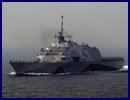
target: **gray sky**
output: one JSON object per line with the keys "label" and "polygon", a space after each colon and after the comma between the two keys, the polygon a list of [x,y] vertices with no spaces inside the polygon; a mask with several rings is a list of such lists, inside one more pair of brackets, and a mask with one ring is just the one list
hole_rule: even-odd
{"label": "gray sky", "polygon": [[96,2],[94,3],[88,2],[62,3],[48,3],[42,2],[28,3],[21,2],[23,3],[11,2],[3,2],[2,5],[2,48],[7,48],[5,49],[14,48],[39,48],[45,45],[48,41],[50,35],[53,34],[60,28],[61,20],[60,16],[64,14],[64,29],[69,33],[75,36],[75,37],[78,42],[85,42],[91,45],[91,46],[95,46],[101,50],[103,53],[106,49],[108,53],[112,52],[118,56],[118,54],[128,56],[128,4],[127,2],[123,2],[119,3],[113,2],[106,3]]}

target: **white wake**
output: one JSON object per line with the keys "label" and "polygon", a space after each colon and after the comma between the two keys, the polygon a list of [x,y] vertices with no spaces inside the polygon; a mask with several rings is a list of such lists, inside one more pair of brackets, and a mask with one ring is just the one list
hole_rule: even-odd
{"label": "white wake", "polygon": [[[34,73],[30,72],[32,73],[25,73],[22,75],[35,76],[43,76],[52,75],[52,73]],[[72,73],[56,73],[58,74],[54,74],[57,75],[67,75]],[[13,76],[17,74],[15,72],[11,72],[9,73],[8,74],[8,75],[12,75]]]}
{"label": "white wake", "polygon": [[118,71],[128,71],[128,65],[124,66]]}

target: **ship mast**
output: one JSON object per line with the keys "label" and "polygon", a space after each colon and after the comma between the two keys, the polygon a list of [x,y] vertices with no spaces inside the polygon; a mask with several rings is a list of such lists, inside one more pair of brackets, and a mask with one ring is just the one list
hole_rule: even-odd
{"label": "ship mast", "polygon": [[61,16],[62,21],[61,24],[61,33],[63,36],[63,16]]}
{"label": "ship mast", "polygon": [[65,40],[63,34],[63,29],[64,31],[63,26],[63,16],[61,16],[61,21],[62,19],[61,24],[61,32],[59,32],[58,41],[60,43],[65,42]]}

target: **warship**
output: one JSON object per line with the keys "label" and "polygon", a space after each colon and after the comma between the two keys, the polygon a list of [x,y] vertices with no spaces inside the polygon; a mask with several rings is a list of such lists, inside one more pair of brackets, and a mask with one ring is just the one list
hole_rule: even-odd
{"label": "warship", "polygon": [[26,73],[49,73],[53,74],[58,73],[80,73],[85,72],[89,70],[93,71],[98,70],[107,70],[105,71],[113,70],[117,70],[124,66],[124,64],[125,62],[123,57],[103,57],[101,54],[99,49],[95,47],[92,47],[85,43],[81,43],[81,44],[78,43],[72,39],[72,35],[69,34],[67,35],[64,34],[63,23],[63,16],[61,16],[61,29],[54,37],[57,41],[52,43],[44,48],[41,48],[40,52],[33,60],[28,62],[26,61],[18,61],[10,60],[9,62],[18,76],[19,75]]}

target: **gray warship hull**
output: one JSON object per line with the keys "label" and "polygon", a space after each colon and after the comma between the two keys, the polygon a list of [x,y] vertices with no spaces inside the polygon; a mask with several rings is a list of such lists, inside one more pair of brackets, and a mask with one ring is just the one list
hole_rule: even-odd
{"label": "gray warship hull", "polygon": [[33,72],[34,73],[53,73],[51,74],[58,73],[64,73],[68,72],[75,73],[79,73],[86,68],[87,65],[88,67],[88,63],[84,62],[80,62],[74,63],[75,62],[71,63],[72,62],[68,63],[42,63],[26,62],[10,62],[10,63],[15,71],[17,75],[18,74],[21,74]]}
{"label": "gray warship hull", "polygon": [[26,73],[49,73],[53,74],[58,73],[79,73],[84,72],[90,70],[107,70],[105,71],[113,70],[117,70],[121,68],[123,65],[124,67],[124,61],[122,60],[113,60],[107,61],[109,60],[103,60],[105,61],[91,62],[69,62],[65,63],[61,62],[57,63],[44,63],[28,62],[22,62],[10,61],[10,63],[12,66],[17,75],[20,75]]}

